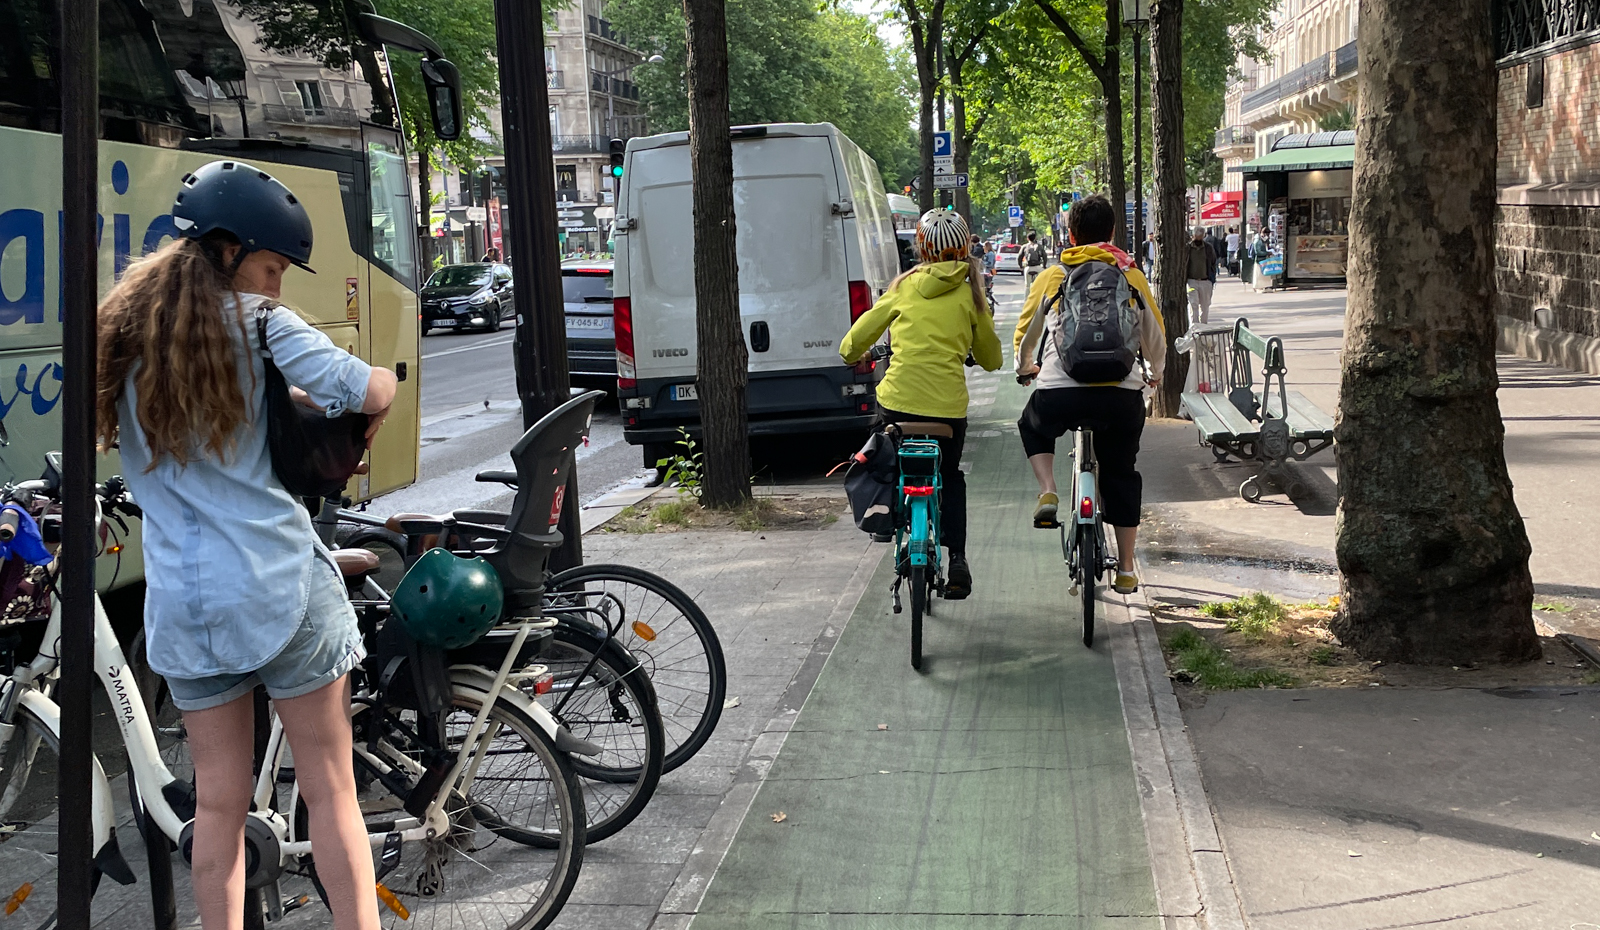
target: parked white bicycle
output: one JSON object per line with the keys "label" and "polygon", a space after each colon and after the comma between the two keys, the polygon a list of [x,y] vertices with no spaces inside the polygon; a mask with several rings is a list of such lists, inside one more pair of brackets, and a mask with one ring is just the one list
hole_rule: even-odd
{"label": "parked white bicycle", "polygon": [[[583,802],[567,752],[592,753],[596,748],[571,736],[518,685],[545,675],[545,669],[518,661],[528,640],[555,622],[531,616],[502,623],[497,629],[512,633],[497,670],[465,664],[448,667],[448,699],[438,715],[419,710],[415,689],[384,689],[358,668],[353,705],[357,775],[371,843],[376,850],[380,912],[388,926],[467,926],[521,930],[546,926],[561,909],[579,875],[585,843]],[[0,872],[18,883],[0,891],[0,907],[19,911],[23,927],[54,927],[56,757],[61,723],[55,700],[61,623],[59,598],[51,596],[48,616],[0,625],[0,785]],[[268,918],[289,927],[327,924],[311,903],[320,892],[306,823],[280,723],[273,715],[246,830],[247,887],[262,889]],[[161,757],[162,739],[183,734],[154,727],[137,678],[97,597],[94,669],[109,699],[126,757],[137,822],[157,829],[187,858],[194,809],[193,784],[173,775]],[[113,795],[105,770],[97,757],[91,766],[93,845],[98,873],[125,884],[134,880],[114,833]],[[44,478],[0,489],[6,502],[56,501],[59,491],[59,459],[51,456]],[[97,488],[97,527],[140,513],[115,477]],[[55,589],[59,566],[52,561],[41,579],[47,593]]]}

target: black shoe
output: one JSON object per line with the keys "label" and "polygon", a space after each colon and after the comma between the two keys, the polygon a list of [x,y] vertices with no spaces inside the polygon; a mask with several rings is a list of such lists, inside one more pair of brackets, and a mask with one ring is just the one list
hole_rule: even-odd
{"label": "black shoe", "polygon": [[895,535],[891,533],[873,533],[869,535],[873,542],[884,543],[893,541]]}
{"label": "black shoe", "polygon": [[951,555],[949,563],[949,569],[943,597],[948,600],[957,600],[964,599],[970,595],[972,586],[972,576],[964,555]]}

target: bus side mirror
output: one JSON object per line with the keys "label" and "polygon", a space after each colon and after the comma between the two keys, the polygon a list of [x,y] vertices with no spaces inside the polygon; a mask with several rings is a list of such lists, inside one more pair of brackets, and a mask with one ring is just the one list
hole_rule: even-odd
{"label": "bus side mirror", "polygon": [[462,126],[459,70],[449,60],[442,58],[424,58],[421,63],[421,72],[426,90],[431,119],[436,136],[443,141],[454,141],[460,137]]}

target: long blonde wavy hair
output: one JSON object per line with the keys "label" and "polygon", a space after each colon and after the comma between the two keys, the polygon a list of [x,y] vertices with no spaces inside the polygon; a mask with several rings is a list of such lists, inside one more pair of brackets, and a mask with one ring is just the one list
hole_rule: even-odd
{"label": "long blonde wavy hair", "polygon": [[[138,403],[134,412],[151,452],[151,465],[166,456],[184,466],[204,456],[220,458],[233,449],[238,428],[252,415],[239,382],[237,354],[228,330],[230,324],[247,336],[231,276],[224,271],[222,252],[226,238],[189,239],[183,237],[132,265],[98,306],[97,430],[102,451],[117,441],[119,425],[117,407],[128,374],[138,365],[134,378]],[[225,318],[224,297],[235,295],[231,319]]]}

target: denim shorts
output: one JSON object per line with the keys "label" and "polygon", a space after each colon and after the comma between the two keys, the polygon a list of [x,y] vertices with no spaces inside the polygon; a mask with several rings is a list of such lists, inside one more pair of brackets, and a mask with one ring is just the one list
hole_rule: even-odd
{"label": "denim shorts", "polygon": [[300,625],[283,649],[264,666],[253,672],[192,679],[166,678],[174,703],[181,711],[198,711],[226,705],[251,691],[260,683],[274,699],[298,698],[336,681],[366,657],[355,614],[339,573],[321,554],[313,557],[307,609]]}

